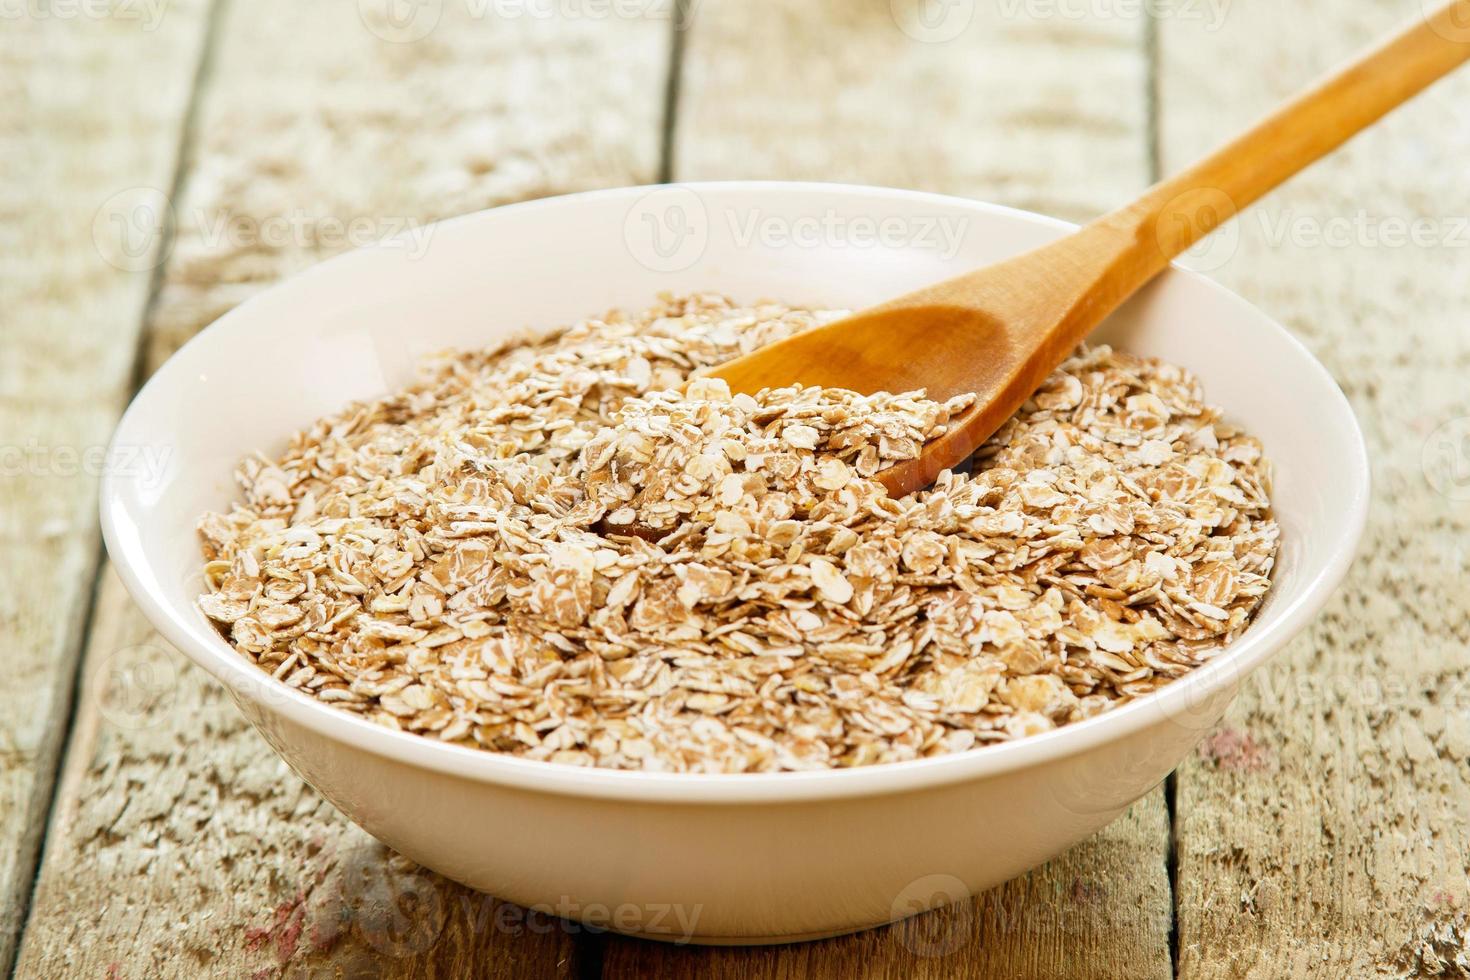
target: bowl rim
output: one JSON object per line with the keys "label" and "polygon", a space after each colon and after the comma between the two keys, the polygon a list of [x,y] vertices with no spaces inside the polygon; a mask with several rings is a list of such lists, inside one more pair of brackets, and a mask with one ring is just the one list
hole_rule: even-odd
{"label": "bowl rim", "polygon": [[[130,521],[120,493],[127,478],[109,469],[98,490],[101,526],[108,553],[124,586],[163,637],[241,698],[326,738],[405,765],[473,781],[539,793],[643,803],[728,804],[799,803],[910,792],[987,778],[1064,759],[1124,738],[1225,693],[1310,623],[1350,568],[1367,519],[1370,473],[1366,445],[1355,415],[1337,383],[1300,340],[1258,308],[1211,279],[1175,264],[1165,275],[1189,279],[1246,317],[1257,317],[1278,332],[1336,397],[1327,413],[1346,423],[1351,451],[1343,469],[1354,476],[1344,534],[1298,596],[1265,626],[1252,625],[1220,656],[1157,691],[1108,712],[1037,735],[941,756],[855,768],[792,772],[724,774],[625,771],[530,760],[395,731],[330,706],[285,685],[240,656],[224,641],[201,643],[182,612],[156,594],[134,565],[145,557],[119,529]],[[441,227],[488,220],[504,213],[568,207],[620,198],[630,200],[673,186],[714,193],[843,194],[970,210],[1063,230],[1077,225],[1019,209],[942,194],[869,185],[805,181],[734,180],[645,185],[594,190],[493,207],[434,223]],[[140,388],[115,428],[111,450],[115,451],[153,392],[163,389],[190,351],[210,333],[250,314],[263,297],[363,259],[374,250],[365,247],[338,254],[268,287],[219,317],[189,340]]]}

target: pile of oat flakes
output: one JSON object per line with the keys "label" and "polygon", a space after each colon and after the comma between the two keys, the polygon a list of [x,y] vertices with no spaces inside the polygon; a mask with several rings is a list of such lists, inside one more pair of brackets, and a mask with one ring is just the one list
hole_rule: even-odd
{"label": "pile of oat flakes", "polygon": [[913,759],[1050,730],[1147,693],[1191,670],[1244,629],[1267,589],[1278,538],[1259,442],[1223,422],[1186,371],[1095,346],[1070,359],[976,457],[973,474],[945,474],[931,490],[893,501],[870,476],[893,461],[913,457],[965,402],[787,388],[753,399],[689,374],[835,316],[766,305],[743,309],[718,296],[667,299],[639,316],[608,314],[531,343],[438,357],[411,389],[349,409],[296,435],[281,459],[251,458],[240,467],[245,502],[200,521],[210,591],[199,603],[243,655],[291,686],[393,728],[527,758],[616,768],[724,772],[815,769]]}

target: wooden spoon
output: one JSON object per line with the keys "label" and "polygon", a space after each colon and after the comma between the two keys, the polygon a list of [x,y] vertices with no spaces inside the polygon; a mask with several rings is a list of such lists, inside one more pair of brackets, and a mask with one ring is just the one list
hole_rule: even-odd
{"label": "wooden spoon", "polygon": [[745,393],[800,383],[872,392],[924,389],[936,400],[974,391],[978,401],[916,457],[877,474],[891,495],[898,496],[926,487],[940,472],[963,461],[1020,408],[1035,389],[1104,318],[1190,246],[1258,198],[1470,58],[1470,0],[1455,0],[1318,84],[1188,170],[1151,188],[1138,200],[1049,245],[772,344],[704,372]]}

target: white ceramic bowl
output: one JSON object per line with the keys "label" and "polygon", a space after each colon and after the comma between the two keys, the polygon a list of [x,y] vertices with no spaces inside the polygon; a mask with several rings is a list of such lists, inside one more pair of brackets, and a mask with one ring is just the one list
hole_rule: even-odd
{"label": "white ceramic bowl", "polygon": [[1212,401],[1261,438],[1276,466],[1275,499],[1283,541],[1272,590],[1257,620],[1228,652],[1182,681],[1117,711],[1043,735],[941,758],[848,771],[719,776],[606,772],[503,757],[390,731],[320,704],[266,677],[224,643],[193,605],[202,585],[194,518],[235,498],[231,469],[249,450],[279,450],[288,432],[348,403],[405,383],[419,355],[445,347],[488,345],[510,330],[551,327],[615,307],[642,308],[660,291],[719,290],[745,302],[767,297],[818,307],[858,308],[1045,242],[1070,228],[1055,220],[962,199],[888,189],[817,184],[742,182],[612,190],[539,201],[466,216],[434,227],[426,245],[362,250],[334,259],[240,306],[184,346],[144,387],[118,427],[115,447],[147,447],[167,461],[161,474],[119,467],[102,482],[102,521],[108,548],[129,590],[161,634],[226,685],[246,715],[296,772],[374,836],[427,867],[508,900],[654,938],[745,944],[822,936],[880,924],[1003,882],[1046,860],[1099,829],[1165,777],[1224,711],[1242,678],[1306,626],[1343,575],[1359,538],[1368,496],[1368,465],[1356,421],[1332,378],[1286,331],[1240,299],[1197,275],[1172,269],[1109,322],[1100,336],[1133,352],[1165,358],[1198,372]]}

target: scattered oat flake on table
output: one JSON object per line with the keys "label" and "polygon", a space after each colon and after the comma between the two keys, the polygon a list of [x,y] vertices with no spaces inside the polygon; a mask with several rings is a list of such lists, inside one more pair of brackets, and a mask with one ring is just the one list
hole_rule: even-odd
{"label": "scattered oat flake on table", "polygon": [[972,475],[944,474],[929,491],[890,500],[872,474],[921,450],[969,401],[803,387],[732,396],[723,383],[690,375],[836,315],[699,295],[666,299],[640,315],[613,313],[522,344],[434,357],[413,387],[316,422],[278,458],[250,457],[238,469],[245,501],[200,521],[209,589],[199,606],[242,654],[285,683],[393,729],[538,760],[628,769],[721,772],[819,769],[914,759],[1047,731],[1151,692],[1209,659],[1244,630],[1267,590],[1278,539],[1260,443],[1222,420],[1187,371],[1100,347],[1080,350],[977,454]]}

